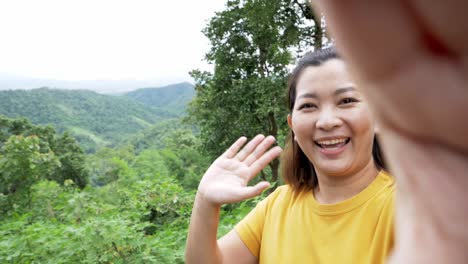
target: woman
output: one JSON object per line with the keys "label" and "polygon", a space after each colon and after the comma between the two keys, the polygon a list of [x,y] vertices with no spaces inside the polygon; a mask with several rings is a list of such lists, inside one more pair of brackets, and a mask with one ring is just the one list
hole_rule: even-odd
{"label": "woman", "polygon": [[288,89],[290,113],[288,117],[291,135],[282,157],[282,173],[287,185],[280,187],[265,199],[228,234],[216,241],[216,234],[220,208],[222,204],[240,201],[257,195],[269,185],[264,181],[255,186],[247,187],[247,183],[264,167],[281,153],[278,146],[266,151],[274,142],[274,138],[259,135],[241,149],[247,139],[241,138],[213,163],[201,180],[192,215],[187,246],[186,263],[383,263],[393,245],[393,213],[394,179],[383,171],[383,164],[375,135],[375,123],[365,99],[359,89],[350,80],[345,65],[332,48],[305,55],[293,72]]}

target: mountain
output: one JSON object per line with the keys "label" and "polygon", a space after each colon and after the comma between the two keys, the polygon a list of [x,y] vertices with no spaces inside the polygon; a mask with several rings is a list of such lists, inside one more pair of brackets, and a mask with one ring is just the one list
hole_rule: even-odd
{"label": "mountain", "polygon": [[176,77],[169,77],[157,79],[149,79],[137,80],[133,79],[111,80],[63,80],[28,77],[4,73],[0,72],[0,90],[28,90],[40,87],[48,87],[69,90],[79,90],[84,89],[93,91],[104,94],[122,94],[126,92],[132,91],[142,87],[158,87],[167,84],[180,82],[186,80],[186,78]]}
{"label": "mountain", "polygon": [[155,107],[163,109],[173,114],[178,115],[184,114],[186,110],[186,107],[195,95],[194,85],[187,82],[180,83],[156,88],[144,88],[140,89],[124,94],[124,96],[132,99],[151,107]]}
{"label": "mountain", "polygon": [[[0,114],[13,118],[25,117],[35,124],[51,124],[60,132],[66,130],[71,132],[85,148],[87,152],[92,152],[97,148],[103,146],[113,146],[123,141],[131,135],[150,127],[160,121],[175,117],[175,115],[156,107],[150,107],[124,96],[101,95],[95,92],[84,90],[60,90],[44,88],[29,90],[0,91]],[[177,101],[175,98],[170,100]]]}

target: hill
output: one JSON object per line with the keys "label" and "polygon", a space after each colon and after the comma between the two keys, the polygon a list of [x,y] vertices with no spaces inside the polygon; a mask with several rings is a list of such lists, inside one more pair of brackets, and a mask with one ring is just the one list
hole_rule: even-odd
{"label": "hill", "polygon": [[187,82],[183,82],[185,83],[180,83],[157,88],[144,88],[129,92],[124,95],[126,97],[131,98],[146,105],[151,107],[155,107],[163,109],[173,114],[177,115],[181,115],[185,113],[186,107],[195,95],[194,85]]}
{"label": "hill", "polygon": [[94,91],[103,94],[122,94],[143,87],[158,87],[170,83],[177,83],[183,80],[179,78],[168,78],[150,79],[138,80],[130,79],[108,80],[103,79],[101,80],[63,80],[40,78],[35,78],[0,72],[0,90],[28,90],[35,89],[39,87],[49,87],[58,88],[66,90],[78,90],[82,89]]}
{"label": "hill", "polygon": [[71,132],[85,148],[87,152],[93,152],[98,146],[113,146],[122,141],[131,135],[141,131],[164,119],[173,118],[174,115],[155,107],[148,107],[127,97],[121,96],[102,95],[88,90],[60,90],[45,88],[40,88],[27,91],[23,90],[5,91],[0,91],[0,114],[13,118],[25,117],[35,124],[49,124],[53,126],[60,132],[66,130]]}

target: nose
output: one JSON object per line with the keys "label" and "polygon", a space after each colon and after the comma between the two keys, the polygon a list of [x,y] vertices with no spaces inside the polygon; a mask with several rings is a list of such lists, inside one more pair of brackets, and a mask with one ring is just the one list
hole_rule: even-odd
{"label": "nose", "polygon": [[330,107],[328,108],[322,108],[320,112],[319,113],[318,119],[316,123],[316,127],[319,129],[328,131],[341,126],[343,122],[341,118],[337,115],[336,110]]}

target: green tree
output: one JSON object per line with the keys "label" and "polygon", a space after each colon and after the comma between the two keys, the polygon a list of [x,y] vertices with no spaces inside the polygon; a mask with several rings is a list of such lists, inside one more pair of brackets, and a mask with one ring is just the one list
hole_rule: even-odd
{"label": "green tree", "polygon": [[107,148],[103,148],[94,154],[87,157],[86,164],[89,171],[89,177],[90,181],[93,186],[103,186],[115,181],[119,179],[123,174],[127,174],[132,175],[126,157],[133,161],[133,157],[129,157],[130,153],[124,150],[118,150]]}
{"label": "green tree", "polygon": [[196,190],[199,182],[203,174],[209,165],[208,160],[199,150],[201,144],[200,139],[193,134],[193,132],[187,129],[179,129],[174,131],[165,138],[165,146],[167,147],[160,152],[163,157],[166,165],[171,172],[171,175],[175,176],[178,179],[182,186],[188,190]]}
{"label": "green tree", "polygon": [[62,136],[58,137],[54,142],[56,146],[55,147],[55,154],[59,160],[61,164],[61,166],[54,170],[54,172],[46,179],[53,180],[63,185],[66,180],[71,180],[75,183],[78,188],[83,188],[87,185],[89,180],[88,177],[89,173],[85,165],[85,156],[83,151],[78,145],[75,139],[71,137],[69,133],[65,132]]}
{"label": "green tree", "polygon": [[47,126],[36,126],[32,124],[26,119],[22,118],[18,119],[11,119],[0,116],[0,148],[11,136],[18,135],[26,138],[33,137],[37,141],[39,153],[44,154],[52,152],[59,161],[61,165],[53,168],[47,175],[43,175],[45,179],[54,180],[63,185],[65,180],[70,179],[80,188],[84,188],[88,183],[88,172],[85,167],[85,157],[84,153],[74,138],[67,132],[61,135],[57,134],[54,128]]}
{"label": "green tree", "polygon": [[[320,19],[313,17],[310,8],[305,2],[286,0],[228,0],[226,10],[218,13],[210,21],[204,31],[211,44],[211,48],[206,57],[214,66],[214,73],[202,72],[198,70],[191,71],[191,76],[196,80],[196,96],[189,107],[190,120],[199,126],[203,149],[213,158],[221,153],[237,138],[243,135],[251,138],[256,134],[261,133],[275,136],[279,141],[283,142],[287,126],[286,122],[287,110],[285,106],[285,90],[289,68],[295,57],[313,45],[320,47],[322,43],[322,31]],[[278,176],[279,161],[275,160],[270,164],[272,181],[276,181]],[[314,30],[320,30],[320,34],[313,34]]]}
{"label": "green tree", "polygon": [[[33,184],[44,178],[48,175],[55,169],[60,166],[60,162],[49,148],[40,146],[40,139],[36,136],[30,136],[26,137],[20,136],[11,136],[6,143],[2,146],[0,160],[0,192],[9,196],[10,205],[16,203],[21,206],[25,206],[24,201],[28,206],[30,202],[30,189]],[[9,208],[3,208],[8,210]]]}
{"label": "green tree", "polygon": [[168,177],[170,174],[162,156],[158,150],[150,149],[142,152],[137,157],[132,165],[132,167],[137,175],[141,178],[160,177]]}

